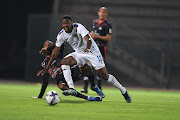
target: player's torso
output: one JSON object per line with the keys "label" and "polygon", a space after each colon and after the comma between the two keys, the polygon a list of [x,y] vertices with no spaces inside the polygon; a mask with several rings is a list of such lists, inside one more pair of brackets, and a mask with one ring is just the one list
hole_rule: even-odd
{"label": "player's torso", "polygon": [[99,25],[97,20],[93,22],[93,32],[98,35],[105,36],[106,36],[106,31],[105,31],[108,24],[106,21],[100,24]]}
{"label": "player's torso", "polygon": [[78,52],[83,51],[85,50],[83,49],[85,49],[87,44],[85,40],[83,38],[81,34],[78,33],[80,32],[78,32],[76,27],[74,27],[71,33],[64,33],[64,40],[70,44],[72,48],[76,51],[80,51]]}
{"label": "player's torso", "polygon": [[[82,53],[84,53],[84,49],[85,50],[87,46],[87,42],[86,41],[80,33],[80,30],[82,30],[76,27],[73,27],[72,32],[70,33],[63,32],[62,35],[63,33],[63,40],[69,43],[73,49],[77,52]],[[95,40],[92,40],[91,51],[94,52],[99,52],[99,50],[95,42],[93,41]]]}
{"label": "player's torso", "polygon": [[[93,30],[94,34],[96,34],[102,36],[106,36],[107,34],[106,30],[107,31],[108,28],[109,30],[108,26],[110,25],[107,21],[106,19],[104,22],[103,22],[99,24],[98,22],[98,18],[97,20],[94,20],[93,23]],[[99,46],[103,46],[107,45],[107,42],[100,39],[98,38],[96,38],[94,39],[97,45]]]}

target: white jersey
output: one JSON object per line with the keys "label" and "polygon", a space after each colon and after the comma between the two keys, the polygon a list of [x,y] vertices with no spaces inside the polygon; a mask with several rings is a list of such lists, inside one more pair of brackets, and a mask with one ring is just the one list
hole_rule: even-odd
{"label": "white jersey", "polygon": [[[70,33],[66,33],[64,29],[63,29],[58,33],[57,37],[56,46],[59,47],[60,47],[65,41],[69,43],[74,50],[79,53],[85,53],[84,50],[86,49],[87,45],[87,43],[85,39],[84,38],[88,33],[89,35],[89,32],[83,25],[78,23],[74,23],[73,26],[72,32]],[[90,35],[90,38],[92,42],[91,48],[90,49],[92,53],[97,53],[99,54],[100,52],[98,47],[95,42],[91,37]]]}

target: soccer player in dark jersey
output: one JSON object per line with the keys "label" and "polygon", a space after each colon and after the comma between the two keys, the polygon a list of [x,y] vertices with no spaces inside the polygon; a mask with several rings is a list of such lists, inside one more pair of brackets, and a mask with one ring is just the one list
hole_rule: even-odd
{"label": "soccer player in dark jersey", "polygon": [[[64,45],[61,48],[61,49],[57,58],[53,63],[49,69],[48,72],[43,75],[43,83],[41,89],[41,90],[38,97],[32,97],[35,98],[42,98],[42,97],[44,94],[48,84],[49,76],[57,81],[57,87],[63,91],[69,89],[64,78],[61,67],[60,61],[61,61],[63,57]],[[54,49],[55,45],[50,41],[46,41],[44,44],[44,46],[39,53],[43,55],[46,55],[46,57],[42,63],[41,64],[41,65],[44,69],[50,58],[51,52],[52,54],[52,49]],[[74,82],[83,79],[84,75],[80,69],[78,68],[80,67],[75,67],[71,69],[72,71],[72,75]],[[100,97],[93,97],[84,95],[78,92],[76,93],[78,94],[74,95],[74,96],[85,99],[89,101],[100,101],[103,99]],[[101,90],[94,84],[92,87],[93,90],[99,94],[103,94]],[[90,73],[86,76],[88,76],[88,78],[94,81],[94,75]],[[88,65],[86,69],[89,69]],[[90,71],[92,70],[88,70],[86,71]],[[36,75],[39,76],[39,74]]]}
{"label": "soccer player in dark jersey", "polygon": [[[95,41],[97,45],[98,46],[104,60],[105,63],[106,57],[106,51],[108,42],[111,41],[112,28],[111,24],[107,21],[108,11],[109,10],[105,7],[100,7],[102,8],[99,8],[98,14],[99,18],[95,20],[93,20],[93,29],[90,33],[90,34]],[[81,92],[87,93],[88,83],[89,82],[88,79],[85,79],[84,82],[84,89],[81,90]],[[102,89],[101,84],[101,78],[97,76],[98,82],[98,84],[97,84],[100,89]]]}

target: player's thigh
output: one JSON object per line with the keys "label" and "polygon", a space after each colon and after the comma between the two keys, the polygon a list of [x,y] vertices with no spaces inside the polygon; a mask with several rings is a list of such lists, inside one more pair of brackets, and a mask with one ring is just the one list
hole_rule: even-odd
{"label": "player's thigh", "polygon": [[106,66],[105,65],[105,64],[101,54],[94,54],[90,55],[90,54],[86,56],[86,60],[87,58],[88,60],[92,66],[93,66],[95,70],[98,70]]}
{"label": "player's thigh", "polygon": [[87,64],[86,64],[82,67],[81,68],[82,72],[88,74],[86,75],[91,75],[92,73],[91,67]]}
{"label": "player's thigh", "polygon": [[62,65],[68,65],[72,66],[77,64],[77,62],[72,56],[68,56],[68,57],[62,59],[61,62]]}
{"label": "player's thigh", "polygon": [[83,79],[84,76],[83,75],[80,71],[79,67],[75,67],[74,69],[73,67],[71,71],[72,73],[73,82],[75,82]]}
{"label": "player's thigh", "polygon": [[72,52],[74,53],[71,53],[66,56],[65,55],[65,59],[70,57],[73,58],[73,62],[72,65],[75,65],[79,67],[85,66],[83,65],[87,62],[86,61],[83,55],[76,52]]}

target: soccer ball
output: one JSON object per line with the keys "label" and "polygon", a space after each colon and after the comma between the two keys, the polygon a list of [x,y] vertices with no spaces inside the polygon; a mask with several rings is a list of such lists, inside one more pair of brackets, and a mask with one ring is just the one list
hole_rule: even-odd
{"label": "soccer ball", "polygon": [[52,90],[47,93],[45,98],[47,103],[50,105],[57,105],[55,104],[59,103],[60,99],[60,95],[58,94],[59,93],[53,90]]}

